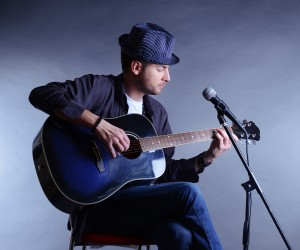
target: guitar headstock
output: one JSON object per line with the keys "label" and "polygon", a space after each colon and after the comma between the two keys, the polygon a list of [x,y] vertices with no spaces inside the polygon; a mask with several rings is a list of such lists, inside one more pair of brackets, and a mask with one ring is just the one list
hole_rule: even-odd
{"label": "guitar headstock", "polygon": [[[254,122],[250,121],[251,122],[247,122],[245,119],[242,124],[248,134],[248,141],[253,143],[254,145],[255,143],[255,141],[259,141],[260,139],[260,129],[256,126]],[[233,133],[242,141],[246,141],[246,134],[239,128],[235,125],[233,125],[232,128]]]}

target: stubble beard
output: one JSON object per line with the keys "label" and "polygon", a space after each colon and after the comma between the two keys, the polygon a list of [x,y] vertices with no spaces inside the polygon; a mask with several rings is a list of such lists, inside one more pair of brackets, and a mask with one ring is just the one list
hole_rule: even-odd
{"label": "stubble beard", "polygon": [[136,86],[139,91],[145,94],[152,95],[156,95],[160,94],[161,91],[158,91],[155,87],[155,85],[151,83],[146,79],[143,77],[142,77],[136,82]]}

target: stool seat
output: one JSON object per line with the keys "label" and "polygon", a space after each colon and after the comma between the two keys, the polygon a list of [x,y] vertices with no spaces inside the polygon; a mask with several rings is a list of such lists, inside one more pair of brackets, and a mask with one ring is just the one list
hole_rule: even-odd
{"label": "stool seat", "polygon": [[109,245],[122,246],[129,246],[131,249],[133,245],[138,249],[142,249],[143,246],[146,246],[146,249],[150,250],[150,245],[155,245],[153,241],[146,237],[138,236],[134,235],[118,234],[113,234],[93,232],[85,232],[83,229],[85,222],[85,216],[81,217],[82,216],[70,216],[68,223],[68,227],[71,232],[69,250],[73,250],[77,246],[82,246],[82,249],[85,250],[87,246],[105,246]]}
{"label": "stool seat", "polygon": [[150,245],[154,243],[149,239],[137,236],[117,235],[108,234],[88,233],[83,233],[80,240],[86,244],[91,245],[99,244],[102,245],[114,245],[112,244],[121,245]]}

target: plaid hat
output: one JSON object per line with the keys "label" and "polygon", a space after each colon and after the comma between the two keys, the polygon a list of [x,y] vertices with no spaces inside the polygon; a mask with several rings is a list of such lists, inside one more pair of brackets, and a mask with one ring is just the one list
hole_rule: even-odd
{"label": "plaid hat", "polygon": [[119,37],[119,44],[123,52],[129,56],[136,59],[144,61],[150,63],[164,65],[172,65],[177,64],[180,60],[176,55],[172,53],[174,48],[175,42],[175,38],[167,31],[163,28],[155,24],[142,22],[135,25],[132,27],[130,34],[124,34]]}

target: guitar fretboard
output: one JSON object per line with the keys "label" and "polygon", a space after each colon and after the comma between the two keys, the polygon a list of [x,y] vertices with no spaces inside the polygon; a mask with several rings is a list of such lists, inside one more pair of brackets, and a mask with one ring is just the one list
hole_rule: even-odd
{"label": "guitar fretboard", "polygon": [[210,130],[206,130],[190,132],[181,133],[168,135],[164,135],[152,137],[140,138],[139,141],[143,152],[166,148],[171,147],[199,142],[205,141],[212,140],[214,133],[214,129],[208,129]]}

